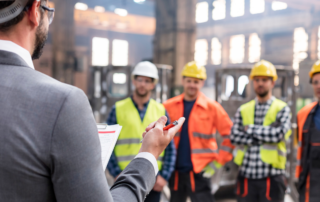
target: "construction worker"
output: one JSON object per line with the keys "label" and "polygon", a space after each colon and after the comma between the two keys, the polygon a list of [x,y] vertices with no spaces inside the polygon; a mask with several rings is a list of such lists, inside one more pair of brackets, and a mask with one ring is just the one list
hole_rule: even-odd
{"label": "construction worker", "polygon": [[241,167],[237,181],[237,196],[238,202],[265,202],[270,201],[279,202],[284,201],[286,186],[286,181],[284,176],[285,172],[286,158],[286,145],[285,141],[290,137],[291,133],[290,126],[291,119],[290,108],[284,102],[272,96],[272,90],[278,77],[274,65],[267,61],[263,60],[254,65],[250,75],[256,95],[256,99],[249,102],[241,106],[238,110],[235,116],[231,136],[231,142],[236,145],[234,162]]}
{"label": "construction worker", "polygon": [[[163,105],[157,102],[151,98],[152,91],[155,87],[158,81],[158,71],[156,66],[149,62],[140,62],[135,68],[132,74],[132,83],[136,87],[132,96],[116,103],[112,109],[106,123],[110,125],[118,124],[123,127],[111,158],[107,167],[111,175],[116,178],[134,158],[139,152],[141,145],[142,135],[143,133],[150,123],[158,120],[161,116],[168,115]],[[159,171],[154,188],[147,197],[145,201],[148,202],[159,202],[160,200],[161,192],[163,188],[167,183],[174,169],[174,165],[176,158],[176,152],[173,141],[172,141],[166,149],[157,160]],[[167,123],[168,125],[170,122],[169,117]]]}
{"label": "construction worker", "polygon": [[[213,174],[227,162],[232,160],[232,151],[233,147],[230,140],[229,135],[232,127],[232,123],[228,115],[222,107],[218,103],[207,98],[200,90],[202,88],[207,77],[205,67],[198,65],[194,62],[190,62],[185,67],[182,73],[183,78],[182,82],[184,90],[184,93],[167,101],[164,105],[168,112],[171,120],[176,120],[182,116],[187,119],[180,132],[176,134],[174,140],[177,151],[177,160],[174,174],[169,181],[169,185],[171,190],[171,202],[185,202],[188,196],[190,197],[192,202],[213,202],[213,196],[211,193],[211,184],[210,179]],[[217,129],[223,138],[222,147],[218,150],[215,133]]]}
{"label": "construction worker", "polygon": [[310,104],[301,109],[298,113],[297,118],[298,125],[299,143],[299,147],[297,156],[298,164],[296,170],[296,176],[299,180],[298,187],[299,195],[299,202],[318,202],[320,198],[320,182],[318,178],[320,173],[320,109],[319,105],[320,97],[320,61],[317,61],[313,66],[310,72],[310,79],[314,92],[314,94],[317,99],[317,101]]}

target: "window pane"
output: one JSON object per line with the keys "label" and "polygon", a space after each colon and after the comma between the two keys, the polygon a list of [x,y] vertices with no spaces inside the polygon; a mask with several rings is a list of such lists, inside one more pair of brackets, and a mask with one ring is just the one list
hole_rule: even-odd
{"label": "window pane", "polygon": [[208,8],[209,10],[208,5],[208,3],[206,2],[199,2],[201,3],[197,3],[196,8],[196,22],[199,23],[207,22],[208,20]]}
{"label": "window pane", "polygon": [[219,38],[213,38],[212,41],[211,45],[212,47],[212,52],[211,56],[212,62],[214,65],[219,65],[221,64],[222,50],[222,46],[219,40],[217,39]]}
{"label": "window pane", "polygon": [[294,51],[293,62],[293,66],[294,70],[298,71],[299,69],[299,63],[308,57],[307,50],[308,52],[308,35],[303,27],[299,27],[301,28],[296,28],[294,31],[294,48],[293,53]]}
{"label": "window pane", "polygon": [[261,41],[258,35],[259,34],[254,33],[250,35],[249,40],[249,62],[251,63],[258,62],[260,60],[261,54]]}
{"label": "window pane", "polygon": [[263,0],[250,0],[250,10],[251,14],[255,14],[262,13],[265,11],[265,1]]}
{"label": "window pane", "polygon": [[229,98],[234,90],[234,77],[230,75],[226,75],[226,74],[222,76],[222,94],[221,96],[222,100],[229,100]]}
{"label": "window pane", "polygon": [[287,8],[287,3],[279,1],[273,1],[272,4],[272,9],[275,11],[279,10],[283,10]]}
{"label": "window pane", "polygon": [[128,64],[128,50],[129,46],[128,41],[122,40],[113,40],[112,55],[112,65],[115,66],[127,66]]}
{"label": "window pane", "polygon": [[231,0],[231,7],[230,14],[232,17],[236,17],[243,16],[245,12],[245,0]]}
{"label": "window pane", "polygon": [[208,43],[206,39],[197,39],[195,45],[195,54],[194,58],[196,62],[200,65],[205,65],[207,64],[208,56]]}
{"label": "window pane", "polygon": [[245,91],[246,87],[249,82],[248,76],[244,75],[243,75],[239,77],[238,82],[238,93],[241,97],[245,98],[246,96]]}
{"label": "window pane", "polygon": [[245,54],[245,36],[243,35],[234,35],[236,36],[232,36],[230,40],[230,61],[232,64],[243,63]]}
{"label": "window pane", "polygon": [[109,63],[109,41],[107,38],[103,38],[95,37],[92,40],[92,66],[107,66]]}
{"label": "window pane", "polygon": [[224,0],[215,0],[213,3],[213,7],[214,7],[212,12],[212,16],[213,20],[220,20],[225,18],[226,16],[226,1]]}
{"label": "window pane", "polygon": [[118,98],[126,97],[128,93],[128,85],[127,76],[125,72],[122,72],[118,70],[114,70],[110,72],[109,72],[106,78],[107,84],[107,89],[108,95],[109,97]]}

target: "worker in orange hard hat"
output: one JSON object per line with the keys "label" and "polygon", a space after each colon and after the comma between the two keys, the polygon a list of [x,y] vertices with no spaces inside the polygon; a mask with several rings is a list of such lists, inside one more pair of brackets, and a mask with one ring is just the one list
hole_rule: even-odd
{"label": "worker in orange hard hat", "polygon": [[314,92],[314,94],[317,99],[317,101],[310,104],[301,109],[298,113],[297,118],[298,126],[299,142],[299,146],[298,150],[297,157],[298,162],[296,170],[296,177],[299,178],[298,189],[300,195],[298,200],[301,202],[318,202],[320,198],[320,183],[318,178],[320,174],[320,109],[319,105],[320,97],[320,59],[313,66],[310,72],[310,76],[311,82]]}
{"label": "worker in orange hard hat", "polygon": [[[179,133],[177,133],[174,139],[175,145],[177,149],[177,159],[174,174],[169,181],[171,192],[171,202],[185,202],[188,195],[192,202],[209,202],[213,201],[213,197],[211,193],[211,186],[210,179],[214,173],[226,163],[232,159],[232,147],[229,136],[231,129],[232,123],[228,115],[220,104],[207,98],[200,90],[203,86],[207,76],[205,67],[199,65],[194,62],[190,62],[185,67],[182,73],[183,79],[182,81],[184,89],[184,93],[167,101],[164,105],[168,112],[171,120],[176,120],[183,115],[187,119]],[[217,129],[223,138],[222,147],[218,150],[215,133]]]}
{"label": "worker in orange hard hat", "polygon": [[256,99],[245,104],[240,107],[237,112],[234,119],[234,125],[231,134],[231,142],[236,145],[234,161],[240,168],[239,176],[237,180],[237,196],[238,202],[283,202],[286,189],[285,171],[286,161],[286,140],[291,136],[291,120],[290,109],[286,103],[272,96],[272,90],[278,77],[274,65],[268,61],[262,60],[254,65],[251,72],[250,77],[253,82],[254,89],[256,93]]}

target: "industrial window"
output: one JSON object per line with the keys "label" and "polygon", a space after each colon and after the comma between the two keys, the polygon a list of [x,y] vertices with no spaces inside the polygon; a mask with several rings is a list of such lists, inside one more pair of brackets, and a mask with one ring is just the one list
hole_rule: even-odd
{"label": "industrial window", "polygon": [[87,4],[78,2],[78,3],[75,4],[75,9],[79,10],[83,10],[84,11],[88,10],[88,5]]}
{"label": "industrial window", "polygon": [[299,63],[305,59],[307,58],[308,54],[307,55],[308,47],[308,35],[303,27],[299,27],[301,28],[296,28],[294,31],[294,48],[293,53],[294,51],[293,60],[293,69],[297,71],[299,70]]}
{"label": "industrial window", "polygon": [[207,22],[208,20],[208,15],[209,15],[208,11],[209,7],[208,9],[208,3],[206,2],[199,2],[201,3],[197,3],[196,8],[196,22],[199,23]]}
{"label": "industrial window", "polygon": [[208,56],[208,43],[206,39],[197,39],[195,45],[195,55],[194,57],[196,62],[200,65],[205,65],[207,64]]}
{"label": "industrial window", "polygon": [[248,76],[247,75],[243,75],[239,77],[238,82],[238,94],[243,98],[247,97],[246,96],[246,89],[247,85],[249,82]]}
{"label": "industrial window", "polygon": [[320,59],[320,28],[319,26],[318,35],[318,59]]}
{"label": "industrial window", "polygon": [[115,66],[127,66],[128,64],[128,60],[129,46],[128,41],[124,40],[113,40],[112,55],[112,65]]}
{"label": "industrial window", "polygon": [[211,58],[212,60],[212,64],[216,65],[220,65],[221,63],[222,51],[222,47],[221,43],[218,38],[216,38],[216,37],[212,39],[211,47],[212,49]]}
{"label": "industrial window", "polygon": [[226,16],[226,0],[215,0],[213,3],[212,19],[215,20],[221,20],[225,18]]}
{"label": "industrial window", "polygon": [[253,14],[263,13],[265,10],[265,0],[250,0],[250,13]]}
{"label": "industrial window", "polygon": [[230,13],[231,17],[236,17],[243,16],[245,12],[245,0],[231,0],[231,6]]}
{"label": "industrial window", "polygon": [[222,100],[229,100],[229,99],[231,95],[234,90],[234,77],[230,75],[224,74],[222,77],[222,92],[221,96]]}
{"label": "industrial window", "polygon": [[279,1],[273,1],[272,4],[272,9],[275,11],[287,9],[288,5],[287,7],[287,3]]}
{"label": "industrial window", "polygon": [[92,40],[92,66],[107,66],[109,63],[109,40],[106,38],[94,37]]}
{"label": "industrial window", "polygon": [[252,33],[249,38],[249,57],[248,61],[251,63],[258,62],[260,60],[261,54],[261,41],[257,33]]}
{"label": "industrial window", "polygon": [[236,36],[232,36],[230,40],[230,61],[232,64],[243,63],[245,54],[245,36],[243,35],[234,35]]}

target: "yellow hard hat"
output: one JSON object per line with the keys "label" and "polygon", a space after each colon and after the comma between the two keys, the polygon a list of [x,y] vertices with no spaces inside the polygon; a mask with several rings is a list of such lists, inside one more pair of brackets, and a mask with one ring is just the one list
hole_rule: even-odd
{"label": "yellow hard hat", "polygon": [[253,79],[253,77],[258,76],[263,76],[272,77],[275,82],[278,78],[275,66],[271,63],[265,60],[261,60],[260,62],[256,63],[253,67],[250,75],[250,79]]}
{"label": "yellow hard hat", "polygon": [[206,80],[207,78],[206,70],[204,66],[199,65],[195,62],[194,61],[186,64],[182,72],[182,76],[186,77],[190,77],[200,79]]}
{"label": "yellow hard hat", "polygon": [[320,60],[318,60],[313,66],[309,74],[309,75],[311,79],[315,73],[320,73]]}

